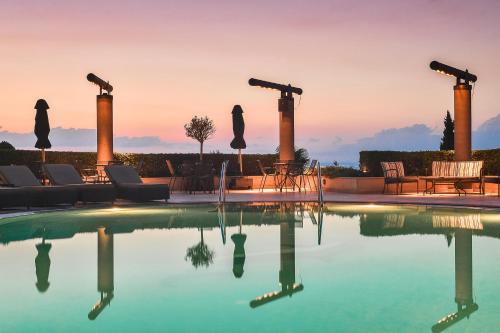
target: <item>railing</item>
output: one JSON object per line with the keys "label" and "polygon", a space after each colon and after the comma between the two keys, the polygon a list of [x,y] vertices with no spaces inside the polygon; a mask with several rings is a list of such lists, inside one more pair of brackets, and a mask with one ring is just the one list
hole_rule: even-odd
{"label": "railing", "polygon": [[322,185],[321,166],[319,160],[317,164],[317,165],[318,191],[318,202],[320,205],[321,207],[323,204],[323,192]]}
{"label": "railing", "polygon": [[222,164],[221,169],[219,181],[219,192],[218,203],[220,204],[225,202],[226,198],[226,171],[229,160],[225,160]]}

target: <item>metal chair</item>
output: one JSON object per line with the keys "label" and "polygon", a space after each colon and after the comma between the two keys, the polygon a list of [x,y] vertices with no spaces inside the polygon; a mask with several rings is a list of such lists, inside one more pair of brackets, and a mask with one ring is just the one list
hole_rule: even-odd
{"label": "metal chair", "polygon": [[276,191],[276,178],[277,174],[275,168],[271,167],[265,167],[263,166],[261,161],[257,160],[258,165],[260,172],[261,170],[262,178],[259,186],[259,190],[262,192],[265,185],[266,180],[268,176],[272,176],[274,181],[274,187]]}
{"label": "metal chair", "polygon": [[184,178],[181,176],[177,174],[179,173],[176,172],[171,160],[166,159],[166,165],[168,170],[170,174],[169,186],[171,190],[172,191],[173,191],[175,187],[175,183],[178,177],[179,178]]}
{"label": "metal chair", "polygon": [[317,191],[317,184],[315,179],[316,169],[318,161],[318,160],[313,159],[315,160],[312,160],[309,166],[304,170],[302,175],[301,182],[304,181],[304,190],[307,182],[311,191],[313,190],[310,179],[312,178],[312,182],[314,186],[314,191]]}
{"label": "metal chair", "polygon": [[194,163],[190,161],[186,161],[181,164],[180,170],[180,174],[183,180],[183,190],[190,193],[192,192],[192,188],[194,184],[195,168]]}

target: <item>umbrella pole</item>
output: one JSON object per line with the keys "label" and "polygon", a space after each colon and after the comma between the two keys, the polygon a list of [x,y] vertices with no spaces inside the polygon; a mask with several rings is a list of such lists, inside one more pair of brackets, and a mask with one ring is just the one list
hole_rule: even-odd
{"label": "umbrella pole", "polygon": [[45,163],[45,150],[46,149],[42,148],[42,163]]}
{"label": "umbrella pole", "polygon": [[242,158],[241,149],[238,149],[239,159],[240,171],[241,175],[243,175],[243,171]]}
{"label": "umbrella pole", "polygon": [[243,214],[243,210],[240,206],[240,219],[239,230],[239,234],[241,234],[242,230]]}

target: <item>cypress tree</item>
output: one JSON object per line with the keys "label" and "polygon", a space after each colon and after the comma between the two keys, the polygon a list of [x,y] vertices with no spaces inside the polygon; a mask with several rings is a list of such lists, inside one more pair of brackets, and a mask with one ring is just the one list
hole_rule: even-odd
{"label": "cypress tree", "polygon": [[444,125],[443,136],[441,140],[440,149],[441,150],[454,150],[454,123],[453,119],[452,119],[449,111],[447,111],[446,116],[444,119]]}

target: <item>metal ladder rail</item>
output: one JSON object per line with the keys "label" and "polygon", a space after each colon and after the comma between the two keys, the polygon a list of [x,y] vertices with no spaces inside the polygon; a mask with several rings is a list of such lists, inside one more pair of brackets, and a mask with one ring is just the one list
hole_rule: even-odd
{"label": "metal ladder rail", "polygon": [[319,161],[318,160],[317,167],[318,193],[318,202],[320,206],[323,206],[323,200],[324,202],[323,194],[322,181],[321,170],[321,166]]}
{"label": "metal ladder rail", "polygon": [[229,160],[226,160],[222,162],[222,163],[219,181],[219,189],[218,204],[224,203],[226,199],[226,191],[225,187],[226,181],[226,171]]}

